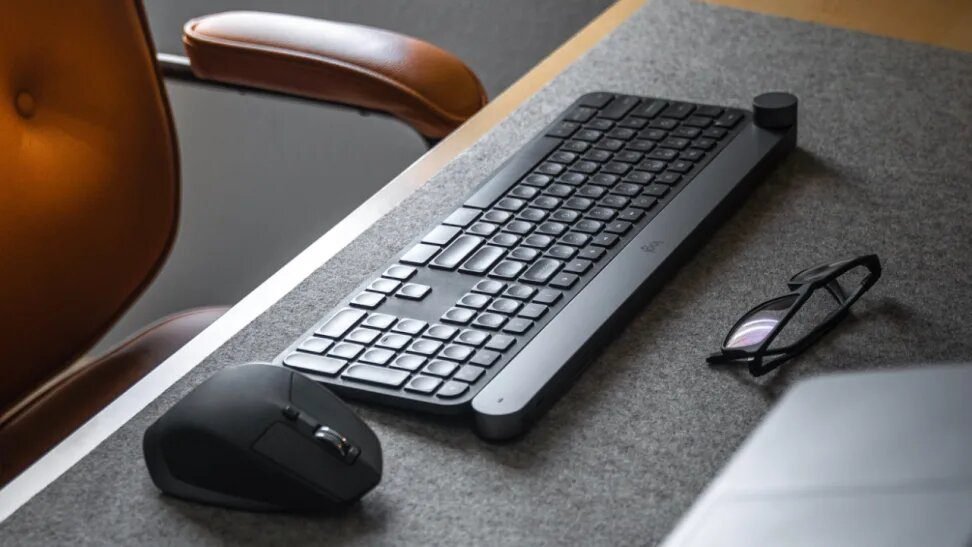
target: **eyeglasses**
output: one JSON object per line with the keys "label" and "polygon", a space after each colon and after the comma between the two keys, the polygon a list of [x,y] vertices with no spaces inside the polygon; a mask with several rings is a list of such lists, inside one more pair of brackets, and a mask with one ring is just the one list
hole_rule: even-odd
{"label": "eyeglasses", "polygon": [[711,354],[706,361],[711,364],[747,364],[752,376],[760,376],[770,372],[807,349],[848,315],[850,306],[877,282],[881,274],[881,265],[877,256],[872,254],[814,266],[798,273],[788,281],[790,293],[767,301],[753,308],[739,319],[729,332],[719,353]]}

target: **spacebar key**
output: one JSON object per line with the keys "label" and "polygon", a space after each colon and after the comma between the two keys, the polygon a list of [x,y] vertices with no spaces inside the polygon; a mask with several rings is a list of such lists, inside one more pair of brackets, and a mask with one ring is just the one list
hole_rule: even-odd
{"label": "spacebar key", "polygon": [[374,384],[392,387],[400,387],[406,380],[409,376],[409,372],[405,371],[360,364],[356,364],[349,367],[340,378],[346,380]]}
{"label": "spacebar key", "polygon": [[433,268],[444,269],[453,269],[459,264],[485,240],[483,238],[469,235],[464,235],[457,238],[452,244],[439,254],[437,258],[429,265]]}

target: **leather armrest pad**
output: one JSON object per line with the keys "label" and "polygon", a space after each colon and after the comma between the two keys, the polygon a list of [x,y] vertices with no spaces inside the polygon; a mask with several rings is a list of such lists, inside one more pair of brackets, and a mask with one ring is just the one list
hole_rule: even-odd
{"label": "leather armrest pad", "polygon": [[183,42],[194,74],[201,78],[282,92],[309,98],[387,112],[405,121],[427,137],[442,138],[485,105],[487,97],[476,75],[457,57],[427,42],[380,29],[295,16],[257,12],[226,12],[193,19],[184,26]]}

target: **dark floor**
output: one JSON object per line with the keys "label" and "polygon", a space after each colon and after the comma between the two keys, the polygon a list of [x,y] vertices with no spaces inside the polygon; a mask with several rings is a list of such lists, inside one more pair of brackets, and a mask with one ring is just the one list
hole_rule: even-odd
{"label": "dark floor", "polygon": [[[392,120],[321,107],[306,103],[201,89],[181,84],[167,85],[176,120],[182,159],[183,203],[179,239],[159,278],[95,350],[104,349],[142,326],[169,313],[192,307],[236,302],[421,155],[426,149],[421,139],[407,127]],[[476,71],[493,98],[611,4],[613,0],[360,0],[350,1],[328,0],[145,0],[158,50],[169,53],[181,53],[181,27],[187,19],[204,14],[239,9],[283,12],[382,27],[428,40],[457,54]]]}

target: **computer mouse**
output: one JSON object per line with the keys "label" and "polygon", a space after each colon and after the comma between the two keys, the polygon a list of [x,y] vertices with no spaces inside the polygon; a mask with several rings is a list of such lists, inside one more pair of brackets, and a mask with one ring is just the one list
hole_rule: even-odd
{"label": "computer mouse", "polygon": [[347,405],[326,388],[298,372],[269,364],[247,364],[222,369],[190,392],[147,429],[143,441],[144,456],[152,480],[160,490],[175,497],[231,508],[259,511],[316,511],[336,509],[353,503],[376,486],[383,475],[381,448],[377,436]]}

